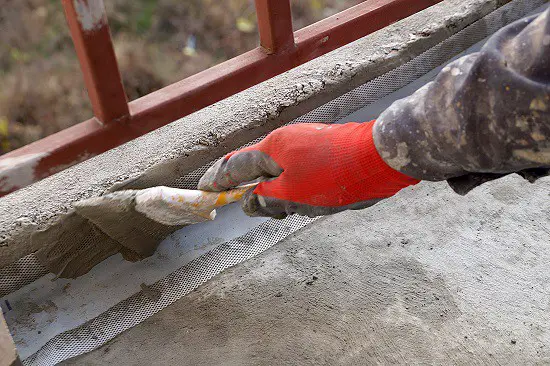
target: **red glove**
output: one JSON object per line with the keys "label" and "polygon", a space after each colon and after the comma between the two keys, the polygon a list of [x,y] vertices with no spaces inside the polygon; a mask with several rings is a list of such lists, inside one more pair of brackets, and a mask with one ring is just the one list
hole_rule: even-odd
{"label": "red glove", "polygon": [[228,154],[208,170],[199,182],[199,190],[222,191],[261,178],[270,180],[261,183],[252,191],[246,195],[243,201],[243,209],[248,215],[282,217],[294,213],[311,216],[316,216],[334,213],[348,209],[356,209],[371,206],[382,199],[392,196],[400,190],[420,182],[389,167],[381,158],[374,145],[372,131],[374,122],[324,125],[326,124],[299,124],[283,127],[274,131],[258,144]]}

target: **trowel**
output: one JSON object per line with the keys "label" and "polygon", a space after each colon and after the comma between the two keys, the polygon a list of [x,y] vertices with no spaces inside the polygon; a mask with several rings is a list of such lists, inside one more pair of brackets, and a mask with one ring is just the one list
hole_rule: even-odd
{"label": "trowel", "polygon": [[[74,207],[78,213],[88,217],[90,209],[96,210],[100,207],[116,207],[116,211],[124,210],[124,205],[133,208],[137,215],[141,214],[152,220],[165,225],[174,226],[188,225],[215,219],[216,209],[240,200],[246,192],[255,187],[258,183],[242,186],[228,191],[216,192],[211,192],[196,190],[182,189],[160,186],[139,190],[124,190],[74,203]],[[94,217],[93,221],[98,227],[103,228],[101,217]]]}
{"label": "trowel", "polygon": [[258,183],[254,183],[221,192],[211,192],[196,190],[182,189],[160,186],[139,190],[123,190],[84,200],[73,204],[76,213],[90,221],[105,234],[127,248],[133,249],[142,256],[150,255],[159,243],[158,239],[184,226],[212,220],[216,218],[216,208],[221,207],[240,200],[246,192],[254,188]]}

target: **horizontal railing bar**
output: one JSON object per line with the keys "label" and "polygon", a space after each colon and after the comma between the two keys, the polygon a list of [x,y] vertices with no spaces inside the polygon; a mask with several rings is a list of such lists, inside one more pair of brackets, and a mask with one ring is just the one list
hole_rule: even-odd
{"label": "horizontal railing bar", "polygon": [[268,55],[260,48],[248,52],[129,103],[130,116],[128,120],[103,126],[94,118],[44,138],[0,157],[0,196],[4,195],[131,140],[228,97],[342,46],[444,0],[373,0],[358,5],[296,32],[297,47],[292,51],[279,54]]}
{"label": "horizontal railing bar", "polygon": [[295,40],[297,47],[297,62],[304,63],[363,37],[400,20],[436,4],[443,0],[368,0],[346,10],[303,28],[295,32]]}

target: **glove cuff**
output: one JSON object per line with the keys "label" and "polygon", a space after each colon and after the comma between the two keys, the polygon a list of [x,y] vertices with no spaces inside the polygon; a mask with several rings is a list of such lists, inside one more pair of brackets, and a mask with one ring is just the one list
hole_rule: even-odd
{"label": "glove cuff", "polygon": [[362,172],[361,187],[360,192],[364,192],[361,198],[386,198],[392,196],[402,189],[408,186],[418,184],[420,180],[413,178],[394,169],[385,162],[379,153],[375,145],[373,135],[374,120],[360,125],[362,132],[359,138],[362,140],[358,143],[360,148],[359,158],[361,162]]}

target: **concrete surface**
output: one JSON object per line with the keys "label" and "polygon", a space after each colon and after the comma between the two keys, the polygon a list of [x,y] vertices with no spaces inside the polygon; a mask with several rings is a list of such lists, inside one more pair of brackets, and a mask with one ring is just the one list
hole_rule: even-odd
{"label": "concrete surface", "polygon": [[457,196],[443,183],[422,183],[366,210],[343,213],[322,219],[294,234],[262,254],[223,273],[175,303],[91,353],[68,361],[65,365],[173,365],[354,365],[387,364],[529,365],[550,363],[550,204],[550,177],[531,185],[515,175],[478,187],[466,197]]}
{"label": "concrete surface", "polygon": [[[99,195],[129,178],[134,181],[125,188],[139,188],[164,184],[275,128],[408,60],[487,14],[508,0],[447,0],[435,6],[300,67],[175,122],[138,139],[82,163],[26,188],[0,199],[0,268],[38,249],[42,243],[30,240],[30,235],[38,229],[45,229],[70,209],[72,202]],[[543,0],[528,0],[539,3]]]}

